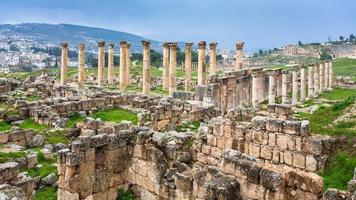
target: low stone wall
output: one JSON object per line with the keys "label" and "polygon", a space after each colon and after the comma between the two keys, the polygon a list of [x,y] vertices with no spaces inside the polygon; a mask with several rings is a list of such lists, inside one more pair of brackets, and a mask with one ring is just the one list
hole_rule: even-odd
{"label": "low stone wall", "polygon": [[266,117],[257,116],[252,119],[251,123],[236,123],[232,120],[221,117],[215,118],[210,121],[208,125],[203,128],[204,134],[207,134],[206,140],[201,140],[201,148],[197,149],[198,154],[197,157],[198,161],[212,165],[217,165],[218,158],[220,157],[223,150],[227,148],[234,149],[252,156],[258,160],[267,163],[279,164],[314,172],[323,169],[327,156],[331,147],[328,137],[312,136],[309,133],[309,121],[297,121],[277,119]]}
{"label": "low stone wall", "polygon": [[4,94],[10,92],[10,91],[14,91],[17,87],[20,87],[21,83],[18,81],[14,79],[12,79],[0,78],[0,94]]}

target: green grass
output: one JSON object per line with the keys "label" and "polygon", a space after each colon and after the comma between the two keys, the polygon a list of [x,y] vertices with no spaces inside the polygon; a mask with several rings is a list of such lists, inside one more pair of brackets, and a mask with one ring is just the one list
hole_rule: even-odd
{"label": "green grass", "polygon": [[4,121],[0,120],[0,132],[7,131],[11,129],[12,125]]}
{"label": "green grass", "polygon": [[25,119],[19,126],[20,128],[27,129],[33,129],[39,132],[41,132],[49,128],[49,126],[45,125],[41,125],[37,123],[32,119],[28,118],[29,119]]}
{"label": "green grass", "polygon": [[69,128],[73,127],[76,124],[83,121],[86,118],[82,116],[78,113],[76,112],[74,113],[70,116],[68,121],[67,122],[66,127]]}
{"label": "green grass", "polygon": [[0,163],[4,163],[10,161],[12,161],[18,158],[22,158],[26,156],[26,152],[18,151],[20,152],[10,152],[6,153],[4,152],[0,152]]}
{"label": "green grass", "polygon": [[353,96],[356,96],[356,90],[348,89],[336,88],[329,92],[325,92],[319,95],[319,98],[324,98],[330,100],[343,100]]}
{"label": "green grass", "polygon": [[191,131],[197,131],[199,129],[200,125],[201,122],[199,121],[191,121],[193,122],[184,123],[177,126],[176,127],[176,131],[179,132],[184,132],[188,130],[189,129]]}
{"label": "green grass", "polygon": [[33,94],[29,96],[26,96],[26,100],[30,102],[37,101],[41,99],[41,97],[36,94]]}
{"label": "green grass", "polygon": [[346,190],[347,188],[347,183],[352,179],[353,175],[354,169],[356,166],[356,157],[348,155],[345,153],[340,152],[333,156],[328,159],[329,165],[325,168],[326,169],[318,174],[324,178],[324,188],[325,190],[329,188],[334,188],[342,190]]}
{"label": "green grass", "polygon": [[340,59],[335,59],[333,62],[333,67],[334,75],[339,76],[348,76],[352,77],[353,80],[356,80],[356,59],[344,58],[338,58]]}
{"label": "green grass", "polygon": [[137,114],[123,109],[121,108],[111,108],[113,109],[109,109],[97,112],[94,114],[93,115],[94,118],[99,118],[103,121],[109,121],[113,122],[118,123],[124,120],[130,121],[134,124],[137,124],[138,119],[137,118]]}
{"label": "green grass", "polygon": [[29,175],[29,176],[34,177],[40,176],[42,178],[47,176],[52,173],[58,174],[57,173],[57,166],[54,165],[55,162],[56,164],[56,160],[55,158],[51,159],[46,159],[41,151],[38,150],[37,153],[37,158],[38,164],[40,164],[43,166],[39,168],[36,167],[31,169],[30,169],[27,171]]}
{"label": "green grass", "polygon": [[46,138],[46,141],[50,144],[54,144],[61,143],[66,144],[70,141],[69,140],[66,135],[66,131],[65,130],[63,131],[58,130],[54,131],[46,131],[39,133],[42,135]]}
{"label": "green grass", "polygon": [[134,194],[131,190],[125,190],[124,188],[120,188],[118,192],[118,195],[117,200],[135,200],[136,198]]}
{"label": "green grass", "polygon": [[38,190],[35,194],[35,198],[33,199],[38,200],[56,200],[57,198],[57,192],[56,188],[52,187],[45,186],[47,187],[43,187]]}

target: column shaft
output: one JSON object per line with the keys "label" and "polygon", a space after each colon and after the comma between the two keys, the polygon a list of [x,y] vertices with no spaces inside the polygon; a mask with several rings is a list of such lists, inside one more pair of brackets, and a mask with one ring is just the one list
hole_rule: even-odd
{"label": "column shaft", "polygon": [[244,42],[239,42],[237,43],[236,44],[236,64],[235,69],[237,70],[241,70],[243,67],[243,50]]}
{"label": "column shaft", "polygon": [[317,96],[320,91],[319,90],[320,83],[319,80],[319,64],[315,64],[314,67],[314,80],[313,84],[314,88],[314,95]]}
{"label": "column shaft", "polygon": [[269,101],[267,102],[270,104],[274,104],[275,102],[276,86],[275,73],[274,75],[272,71],[272,74],[269,75],[269,83],[268,98]]}
{"label": "column shaft", "polygon": [[326,61],[324,64],[324,69],[325,73],[324,78],[324,90],[326,90],[330,87],[328,86],[329,82],[329,62]]}
{"label": "column shaft", "polygon": [[131,52],[130,47],[131,49],[131,44],[129,43],[127,43],[126,48],[126,71],[125,86],[127,86],[131,85],[131,59],[130,55],[131,57]]}
{"label": "column shaft", "polygon": [[209,75],[215,75],[217,72],[217,64],[216,55],[217,57],[216,52],[216,47],[217,43],[213,43],[213,42],[209,44],[210,48],[210,64]]}
{"label": "column shaft", "polygon": [[98,77],[97,82],[98,80],[98,86],[104,86],[104,78],[105,56],[105,51],[104,46],[105,48],[105,43],[106,42],[102,41],[98,43],[99,48],[98,51]]}
{"label": "column shaft", "polygon": [[287,104],[289,103],[288,98],[288,78],[287,80],[288,71],[283,71],[282,74],[282,102],[283,104]]}
{"label": "column shaft", "polygon": [[191,54],[191,50],[193,43],[186,43],[185,46],[186,46],[185,59],[185,90],[186,92],[190,92],[191,90],[191,73],[192,69]]}
{"label": "column shaft", "polygon": [[84,54],[85,46],[84,44],[80,44],[79,46],[78,57],[79,68],[78,72],[78,85],[80,89],[83,89],[85,84],[85,61]]}
{"label": "column shaft", "polygon": [[325,74],[324,68],[324,64],[322,63],[320,63],[319,68],[319,80],[320,82],[319,91],[322,92],[324,91],[324,80],[325,82],[324,77],[324,72]]}
{"label": "column shaft", "polygon": [[114,68],[114,44],[109,44],[108,55],[108,84],[113,84]]}
{"label": "column shaft", "polygon": [[205,60],[206,42],[204,41],[200,41],[198,44],[199,48],[198,53],[198,85],[205,85],[206,83],[206,71]]}
{"label": "column shaft", "polygon": [[332,61],[329,61],[329,81],[328,79],[329,83],[328,85],[330,90],[333,88],[333,65]]}
{"label": "column shaft", "polygon": [[306,95],[306,82],[305,71],[305,67],[303,66],[300,71],[300,101],[303,102],[305,101]]}
{"label": "column shaft", "polygon": [[168,90],[169,88],[169,64],[170,66],[169,59],[169,53],[170,43],[167,43],[167,42],[163,44],[163,78],[162,76],[163,84],[163,88],[164,90]]}
{"label": "column shaft", "polygon": [[170,57],[169,74],[169,96],[171,96],[172,97],[174,92],[176,91],[176,69],[177,65],[176,54],[177,43],[171,43],[170,48]]}
{"label": "column shaft", "polygon": [[296,67],[294,70],[293,68],[292,75],[292,105],[296,105],[297,104],[298,88],[298,70]]}
{"label": "column shaft", "polygon": [[127,74],[126,69],[127,66],[126,61],[126,57],[127,49],[126,51],[127,43],[126,41],[121,41],[120,44],[120,69],[119,84],[119,88],[122,92],[123,91],[126,89],[126,78]]}
{"label": "column shaft", "polygon": [[257,108],[258,106],[258,78],[256,74],[252,74],[252,86],[251,90],[252,90],[251,100],[252,106],[253,108]]}
{"label": "column shaft", "polygon": [[313,93],[313,88],[314,90],[313,83],[313,66],[311,65],[309,65],[308,70],[308,98],[312,98],[314,94]]}
{"label": "column shaft", "polygon": [[61,46],[62,44],[61,60],[61,79],[60,81],[61,85],[66,85],[67,81],[66,78],[67,80],[67,67],[68,69],[67,60],[67,53],[68,43],[62,43]]}
{"label": "column shaft", "polygon": [[143,79],[142,77],[143,85],[143,94],[144,94],[148,95],[150,92],[150,42],[148,41],[142,41],[143,49]]}

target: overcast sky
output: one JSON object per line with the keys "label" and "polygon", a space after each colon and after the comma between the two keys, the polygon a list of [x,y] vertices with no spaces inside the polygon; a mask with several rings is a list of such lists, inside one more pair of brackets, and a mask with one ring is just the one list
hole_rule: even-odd
{"label": "overcast sky", "polygon": [[105,28],[133,33],[152,39],[163,41],[190,41],[195,42],[202,40],[219,42],[219,48],[234,48],[235,41],[245,41],[246,48],[251,50],[276,47],[291,43],[297,43],[298,39],[303,42],[326,41],[329,35],[334,39],[342,35],[356,34],[356,0],[124,0],[18,0],[0,0],[0,23],[21,23],[26,22],[49,23],[65,23],[85,25]]}

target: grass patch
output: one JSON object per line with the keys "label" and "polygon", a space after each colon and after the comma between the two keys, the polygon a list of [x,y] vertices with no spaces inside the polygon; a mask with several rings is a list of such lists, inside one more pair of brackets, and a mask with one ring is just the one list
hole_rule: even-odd
{"label": "grass patch", "polygon": [[124,120],[130,121],[134,124],[137,124],[138,120],[137,118],[137,114],[123,109],[121,108],[111,108],[113,109],[109,109],[97,112],[94,114],[93,115],[94,118],[99,118],[103,121],[109,121],[113,122],[118,123]]}
{"label": "grass patch", "polygon": [[125,190],[124,188],[120,188],[118,191],[118,195],[117,200],[135,200],[136,198],[134,194],[131,190]]}
{"label": "grass patch", "polygon": [[26,152],[18,151],[20,152],[10,152],[6,153],[4,152],[0,152],[0,163],[4,163],[10,161],[12,161],[16,159],[25,157],[26,156]]}
{"label": "grass patch", "polygon": [[335,59],[333,62],[333,70],[335,75],[338,76],[347,76],[352,77],[353,80],[356,80],[356,59],[344,58],[338,58],[340,59]]}
{"label": "grass patch", "polygon": [[38,190],[35,194],[35,200],[56,200],[57,198],[57,192],[56,188],[52,187],[45,186],[47,187],[43,187]]}
{"label": "grass patch", "polygon": [[66,124],[66,127],[68,128],[75,127],[73,126],[80,122],[82,122],[85,118],[85,117],[80,115],[80,114],[76,112],[74,113],[71,115],[70,115],[69,119]]}
{"label": "grass patch", "polygon": [[47,125],[41,125],[36,122],[32,119],[28,118],[29,119],[25,119],[19,126],[20,128],[27,129],[33,129],[39,132],[41,132],[49,128]]}
{"label": "grass patch", "polygon": [[324,178],[324,188],[325,190],[329,188],[334,188],[342,190],[346,190],[348,181],[352,179],[353,175],[354,169],[356,166],[356,157],[354,156],[346,155],[348,154],[340,152],[335,155],[329,158],[328,162],[329,162],[328,166],[326,167],[324,171],[323,171],[318,174]]}
{"label": "grass patch", "polygon": [[55,131],[46,131],[39,133],[42,135],[46,138],[46,141],[50,144],[54,144],[61,143],[66,144],[70,141],[69,140],[66,135],[65,130],[63,131],[57,130]]}
{"label": "grass patch", "polygon": [[2,120],[0,120],[0,132],[7,131],[11,129],[12,125]]}
{"label": "grass patch", "polygon": [[201,122],[199,121],[193,121],[191,122],[185,123],[179,124],[181,125],[176,126],[176,131],[179,132],[184,132],[189,130],[192,131],[198,131]]}
{"label": "grass patch", "polygon": [[38,164],[40,164],[43,166],[38,168],[37,167],[30,169],[27,171],[29,175],[29,176],[34,177],[40,176],[42,178],[47,176],[52,173],[58,174],[57,173],[57,166],[54,165],[55,162],[56,164],[56,160],[55,158],[51,159],[46,159],[43,154],[40,150],[37,150],[37,158]]}
{"label": "grass patch", "polygon": [[336,88],[329,92],[325,92],[319,95],[319,98],[324,98],[330,100],[344,100],[350,97],[356,96],[356,90],[348,89]]}

